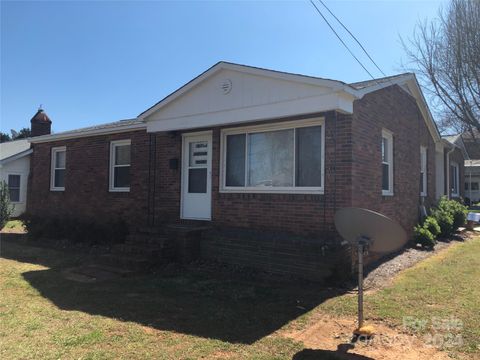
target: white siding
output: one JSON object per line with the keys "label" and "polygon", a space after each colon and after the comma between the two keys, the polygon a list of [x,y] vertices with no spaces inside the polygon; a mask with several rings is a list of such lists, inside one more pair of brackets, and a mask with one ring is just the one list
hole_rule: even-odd
{"label": "white siding", "polygon": [[0,167],[0,179],[8,183],[8,175],[10,174],[21,175],[20,190],[20,200],[18,203],[14,203],[15,208],[13,216],[18,216],[23,213],[26,209],[27,195],[27,190],[28,180],[30,165],[30,156],[25,156],[18,159],[7,163]]}

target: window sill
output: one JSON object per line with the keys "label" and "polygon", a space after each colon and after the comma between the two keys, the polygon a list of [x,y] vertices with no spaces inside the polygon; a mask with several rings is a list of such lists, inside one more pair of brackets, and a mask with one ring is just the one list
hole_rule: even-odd
{"label": "window sill", "polygon": [[53,192],[64,192],[65,190],[65,188],[50,188],[50,191]]}
{"label": "window sill", "polygon": [[296,190],[288,189],[275,190],[271,189],[224,189],[219,190],[220,193],[234,193],[257,194],[299,194],[297,195],[306,194],[320,195],[324,194],[324,189],[300,189]]}
{"label": "window sill", "polygon": [[427,193],[421,193],[420,196],[423,197],[427,197],[428,196]]}
{"label": "window sill", "polygon": [[112,193],[119,192],[130,192],[130,188],[111,188],[110,187],[109,192],[114,192]]}
{"label": "window sill", "polygon": [[382,196],[387,196],[391,197],[389,196],[394,196],[394,194],[395,193],[391,192],[382,191]]}

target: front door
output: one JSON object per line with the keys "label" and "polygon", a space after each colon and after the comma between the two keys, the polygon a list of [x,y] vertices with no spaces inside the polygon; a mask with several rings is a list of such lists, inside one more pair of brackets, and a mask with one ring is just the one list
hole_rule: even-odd
{"label": "front door", "polygon": [[181,218],[186,219],[211,220],[211,177],[212,137],[211,132],[198,134],[184,134],[183,139],[182,162],[182,181]]}

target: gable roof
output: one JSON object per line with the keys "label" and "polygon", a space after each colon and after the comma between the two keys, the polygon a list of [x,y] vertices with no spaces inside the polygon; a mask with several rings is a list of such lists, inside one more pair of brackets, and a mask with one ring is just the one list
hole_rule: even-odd
{"label": "gable roof", "polygon": [[11,141],[0,143],[0,164],[3,165],[9,162],[30,154],[32,152],[30,148],[30,144],[28,139],[23,139],[19,140]]}
{"label": "gable roof", "polygon": [[[205,80],[209,78],[221,70],[226,69],[254,75],[258,75],[312,85],[330,88],[335,93],[339,94],[344,93],[348,98],[355,99],[360,99],[366,94],[394,85],[398,85],[411,96],[415,98],[429,130],[435,141],[440,141],[441,137],[414,73],[407,73],[348,84],[342,81],[303,75],[267,69],[221,61],[216,64],[158,102],[137,116],[141,119],[149,123],[148,117],[191,90]],[[198,127],[202,127],[200,123]]]}
{"label": "gable roof", "polygon": [[[284,80],[319,86],[334,88],[334,90],[342,90],[349,85],[341,81],[299,74],[280,71],[257,67],[245,65],[222,61],[220,61],[196,77],[165,97],[161,100],[137,116],[142,119],[144,119],[161,108],[165,106],[179,97],[197,85],[221,70],[231,70],[254,75],[261,75]],[[350,87],[350,91],[354,92],[354,89]]]}

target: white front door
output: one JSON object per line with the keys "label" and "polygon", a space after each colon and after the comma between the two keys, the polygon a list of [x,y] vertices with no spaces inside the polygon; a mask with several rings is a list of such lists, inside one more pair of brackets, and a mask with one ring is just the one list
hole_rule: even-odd
{"label": "white front door", "polygon": [[211,220],[211,179],[212,137],[211,132],[206,133],[183,134],[182,161],[181,218],[186,219]]}

